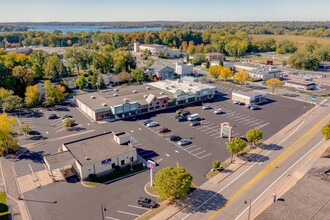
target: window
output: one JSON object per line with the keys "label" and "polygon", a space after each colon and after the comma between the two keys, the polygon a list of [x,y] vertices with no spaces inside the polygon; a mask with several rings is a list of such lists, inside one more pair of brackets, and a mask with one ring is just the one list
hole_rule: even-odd
{"label": "window", "polygon": [[159,102],[158,102],[155,104],[159,105]]}
{"label": "window", "polygon": [[121,160],[121,165],[125,165],[125,160]]}
{"label": "window", "polygon": [[116,165],[114,164],[116,163],[112,163],[111,165],[112,169],[114,169]]}
{"label": "window", "polygon": [[134,161],[134,157],[131,157],[130,160],[130,162],[133,162]]}
{"label": "window", "polygon": [[167,102],[167,100],[164,100],[164,104],[168,103]]}

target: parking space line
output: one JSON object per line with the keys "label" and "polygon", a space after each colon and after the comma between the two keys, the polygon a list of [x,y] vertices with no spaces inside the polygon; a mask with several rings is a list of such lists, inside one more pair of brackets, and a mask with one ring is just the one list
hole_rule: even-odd
{"label": "parking space line", "polygon": [[232,120],[234,120],[236,117],[238,119],[243,118],[247,115],[244,114],[237,114],[233,117],[227,117],[230,118]]}
{"label": "parking space line", "polygon": [[258,121],[260,122],[251,123],[253,124],[249,125],[250,127],[256,125],[258,125],[259,123],[259,125],[263,123],[265,121]]}
{"label": "parking space line", "polygon": [[220,132],[216,132],[218,133],[211,134],[210,136],[218,135]]}
{"label": "parking space line", "polygon": [[[202,148],[197,148],[191,151],[187,151],[191,153],[200,149]],[[193,153],[193,155],[194,155],[194,154]]]}
{"label": "parking space line", "polygon": [[240,119],[242,120],[238,123],[243,123],[248,121],[256,119],[253,117],[249,116],[243,119]]}
{"label": "parking space line", "polygon": [[232,114],[225,118],[227,118],[231,119],[234,118],[240,117],[246,114],[240,113],[237,114]]}
{"label": "parking space line", "polygon": [[264,124],[255,128],[260,129],[263,127],[264,127],[270,123],[265,123],[267,124]]}
{"label": "parking space line", "polygon": [[121,220],[119,219],[106,216],[105,218],[107,219],[116,220]]}
{"label": "parking space line", "polygon": [[234,121],[238,121],[241,120],[242,122],[243,119],[250,118],[250,116],[243,116],[245,117],[240,117],[234,120]]}
{"label": "parking space line", "polygon": [[193,145],[187,148],[185,148],[186,150],[196,147],[196,145]]}
{"label": "parking space line", "polygon": [[210,153],[199,157],[197,158],[201,159],[211,155],[213,154]]}
{"label": "parking space line", "polygon": [[142,215],[140,215],[128,212],[124,212],[124,211],[117,210],[117,212],[125,214],[139,217],[140,216]]}
{"label": "parking space line", "polygon": [[199,152],[193,155],[195,155],[195,156],[202,153],[206,152],[206,150]]}
{"label": "parking space line", "polygon": [[211,131],[205,132],[205,134],[210,134],[216,132],[218,132],[213,130]]}
{"label": "parking space line", "polygon": [[149,210],[151,209],[143,207],[132,205],[128,205],[130,207],[137,208],[138,209]]}
{"label": "parking space line", "polygon": [[243,124],[246,125],[253,123],[252,124],[256,122],[254,121],[259,121],[259,119],[256,119],[254,120],[249,121],[246,123]]}

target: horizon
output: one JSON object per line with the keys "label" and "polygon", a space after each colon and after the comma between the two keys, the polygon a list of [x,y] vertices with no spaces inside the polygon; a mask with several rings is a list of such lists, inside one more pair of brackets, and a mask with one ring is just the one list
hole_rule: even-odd
{"label": "horizon", "polygon": [[279,0],[275,2],[270,0],[252,0],[248,1],[240,0],[233,2],[205,0],[204,1],[194,0],[168,0],[165,2],[154,0],[140,0],[139,2],[132,0],[117,1],[95,0],[92,3],[86,0],[62,0],[52,1],[32,0],[28,1],[20,0],[16,0],[10,1],[0,0],[0,3],[6,4],[6,10],[2,10],[0,17],[0,23],[7,23],[34,22],[38,23],[49,22],[132,22],[155,21],[207,22],[264,22],[268,21],[272,22],[297,21],[313,22],[320,21],[330,21],[330,14],[327,12],[330,7],[330,2],[326,0],[303,1],[299,0]]}

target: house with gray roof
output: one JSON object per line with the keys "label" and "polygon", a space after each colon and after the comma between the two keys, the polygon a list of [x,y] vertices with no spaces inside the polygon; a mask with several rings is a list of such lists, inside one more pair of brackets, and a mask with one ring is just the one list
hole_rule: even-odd
{"label": "house with gray roof", "polygon": [[146,73],[149,75],[150,74],[151,74],[158,79],[157,80],[173,79],[174,77],[174,68],[170,67],[163,63],[159,62],[155,63],[147,69]]}

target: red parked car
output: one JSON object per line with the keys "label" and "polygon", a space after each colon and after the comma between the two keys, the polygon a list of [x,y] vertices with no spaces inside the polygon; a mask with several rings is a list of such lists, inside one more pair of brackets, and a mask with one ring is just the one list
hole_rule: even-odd
{"label": "red parked car", "polygon": [[171,131],[167,128],[162,128],[157,132],[160,133],[165,133]]}

